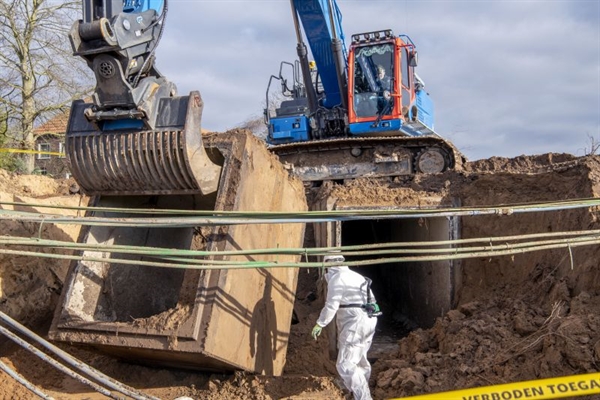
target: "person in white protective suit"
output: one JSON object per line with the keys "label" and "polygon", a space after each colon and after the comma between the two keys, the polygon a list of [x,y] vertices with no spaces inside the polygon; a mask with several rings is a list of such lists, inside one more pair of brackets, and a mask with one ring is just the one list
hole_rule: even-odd
{"label": "person in white protective suit", "polygon": [[[327,326],[337,314],[336,321],[338,333],[338,355],[336,364],[337,370],[346,387],[353,395],[356,400],[372,400],[368,383],[371,372],[371,366],[367,359],[367,353],[371,345],[377,322],[376,317],[382,314],[370,289],[370,280],[344,266],[328,267],[325,276],[327,283],[327,297],[326,302],[312,331],[312,336],[316,341],[321,332],[323,327]],[[324,263],[333,262],[340,263],[346,259],[341,255],[333,255],[324,257]]]}

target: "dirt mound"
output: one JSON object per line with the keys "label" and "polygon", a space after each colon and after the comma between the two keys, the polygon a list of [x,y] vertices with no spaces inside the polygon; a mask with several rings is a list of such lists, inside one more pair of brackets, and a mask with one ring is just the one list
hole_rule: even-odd
{"label": "dirt mound", "polygon": [[468,172],[500,172],[517,173],[521,174],[526,173],[535,173],[546,172],[550,170],[555,170],[562,166],[567,166],[578,162],[583,159],[570,154],[560,153],[548,153],[543,155],[527,156],[524,155],[513,158],[493,157],[485,159],[468,162],[463,165],[464,170]]}
{"label": "dirt mound", "polygon": [[600,297],[597,293],[581,292],[574,296],[567,280],[559,279],[541,266],[532,275],[528,284],[523,285],[521,294],[513,296],[504,296],[499,293],[460,306],[437,321],[433,328],[426,330],[419,329],[400,342],[400,351],[388,359],[379,361],[374,365],[375,384],[374,395],[380,398],[403,396],[542,378],[596,372],[600,348],[600,317]]}
{"label": "dirt mound", "polygon": [[54,179],[46,176],[38,175],[21,175],[13,173],[0,169],[0,192],[9,193],[16,196],[24,196],[32,198],[38,198],[53,197],[72,194],[77,188],[76,182],[73,178],[67,179]]}
{"label": "dirt mound", "polygon": [[[56,303],[66,276],[69,260],[29,257],[24,254],[0,254],[0,309],[20,321],[26,321],[30,327],[46,321]],[[6,185],[9,193],[0,192],[0,201],[8,203],[0,205],[5,210],[24,212],[58,212],[54,209],[42,206],[65,206],[74,207],[87,205],[87,199],[81,195],[49,197],[50,191],[61,187],[59,183],[49,181],[47,177],[17,176],[10,176],[12,186]],[[68,241],[76,241],[79,234],[79,227],[71,225],[38,224],[33,222],[2,219],[0,225],[2,235],[13,237],[35,238]],[[14,252],[37,251],[29,247],[12,245],[6,248]],[[38,193],[39,197],[35,198],[16,195],[11,191],[12,188],[21,193]],[[43,253],[72,254],[66,250],[58,251],[42,249]],[[77,210],[63,210],[66,215],[77,215]]]}
{"label": "dirt mound", "polygon": [[[596,245],[568,250],[553,250],[485,260],[479,259],[462,261],[463,273],[457,308],[438,320],[431,329],[414,331],[399,343],[399,351],[388,358],[378,360],[374,366],[373,394],[377,398],[397,397],[518,381],[595,372],[600,358],[600,276],[598,270],[599,251]],[[571,155],[547,155],[506,159],[496,158],[469,163],[462,173],[451,172],[414,181],[412,189],[426,195],[431,189],[444,197],[443,203],[470,206],[528,203],[598,197],[600,157],[594,156],[576,158]],[[598,229],[597,209],[576,210],[501,216],[462,218],[461,238]]]}
{"label": "dirt mound", "polygon": [[[463,275],[456,308],[437,320],[431,329],[417,329],[401,340],[397,350],[374,362],[371,382],[374,398],[379,399],[530,379],[593,372],[600,360],[600,255],[595,245],[565,250],[529,253],[511,257],[466,260],[462,263]],[[356,180],[344,186],[333,184],[313,189],[311,200],[332,196],[341,204],[405,206],[456,205],[473,206],[575,199],[600,196],[600,158],[594,156],[579,158],[564,154],[548,154],[537,156],[523,156],[510,159],[494,158],[466,163],[463,170],[430,176],[389,180]],[[219,375],[133,365],[84,349],[61,345],[70,352],[106,373],[150,394],[167,399],[183,396],[211,399],[344,399],[344,392],[337,386],[334,362],[328,357],[327,332],[316,342],[309,335],[323,301],[317,294],[318,272],[300,271],[294,322],[290,333],[287,362],[282,377],[245,374]],[[0,276],[3,288],[0,309],[32,327],[49,321],[54,310],[53,299],[62,286],[65,265],[55,262],[3,255],[0,259]],[[598,213],[595,208],[553,212],[467,218],[462,220],[462,237],[490,237],[503,235],[589,229],[599,229]],[[63,399],[104,398],[75,381],[62,375],[40,360],[14,345],[3,346],[0,359],[52,396]],[[42,177],[19,177],[0,171],[0,190],[7,199],[21,198],[31,202],[47,201],[68,205],[80,202],[77,196],[56,196],[68,192],[69,185]],[[0,372],[0,398],[29,398],[30,393],[5,374]],[[40,233],[36,224],[2,222],[5,234],[31,237]],[[48,226],[41,230],[44,237],[75,241],[76,231]]]}

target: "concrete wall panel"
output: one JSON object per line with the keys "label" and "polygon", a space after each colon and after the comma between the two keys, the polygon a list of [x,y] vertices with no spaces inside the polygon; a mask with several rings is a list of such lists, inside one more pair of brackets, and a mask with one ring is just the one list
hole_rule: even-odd
{"label": "concrete wall panel", "polygon": [[[82,261],[73,265],[50,331],[51,339],[92,345],[110,353],[152,363],[217,371],[238,369],[280,375],[284,365],[297,280],[297,269],[287,268],[263,269],[220,269],[203,271],[120,265],[112,263]],[[266,150],[264,143],[246,133],[236,132],[209,137],[206,142],[213,154],[217,150],[223,155],[224,165],[217,196],[178,196],[99,198],[97,204],[136,208],[167,208],[197,210],[256,211],[303,211],[307,209],[302,182],[291,178],[278,160]],[[255,224],[249,225],[162,229],[91,227],[83,240],[89,243],[108,243],[188,249],[235,250],[303,246],[304,224]],[[252,261],[256,259],[274,261],[297,261],[297,256],[261,256],[254,257],[214,256],[215,260]],[[118,293],[132,296],[126,302]],[[98,256],[109,258],[108,254],[96,252]]]}

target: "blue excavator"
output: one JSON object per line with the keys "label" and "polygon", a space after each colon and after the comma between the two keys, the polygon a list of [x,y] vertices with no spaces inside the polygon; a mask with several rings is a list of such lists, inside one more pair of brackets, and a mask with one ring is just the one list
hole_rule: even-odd
{"label": "blue excavator", "polygon": [[[297,41],[298,60],[294,63],[282,62],[278,75],[272,75],[267,88],[265,113],[270,149],[298,176],[306,182],[372,177],[438,173],[446,170],[459,168],[464,158],[453,145],[439,136],[434,130],[433,102],[424,88],[424,83],[415,72],[418,56],[415,44],[407,35],[396,36],[390,29],[353,34],[347,50],[341,22],[342,16],[335,0],[290,0]],[[277,108],[271,105],[271,84],[279,79],[284,100]],[[286,68],[292,69],[292,83],[283,75]],[[304,37],[308,43],[314,61],[310,59]]]}
{"label": "blue excavator", "polygon": [[168,10],[168,0],[83,0],[83,18],[73,24],[69,36],[74,54],[83,58],[95,75],[96,85],[91,101],[76,100],[72,105],[66,134],[65,147],[72,174],[85,194],[92,195],[112,195],[209,194],[217,190],[221,168],[206,152],[201,136],[201,119],[203,103],[199,92],[195,91],[185,96],[178,96],[176,86],[159,73],[155,66],[155,51],[161,39]]}

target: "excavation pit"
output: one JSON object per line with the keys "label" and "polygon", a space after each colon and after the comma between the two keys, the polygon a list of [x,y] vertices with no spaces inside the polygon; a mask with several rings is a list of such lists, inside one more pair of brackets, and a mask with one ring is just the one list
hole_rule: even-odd
{"label": "excavation pit", "polygon": [[[461,262],[454,260],[437,260],[430,261],[392,262],[351,268],[372,280],[372,289],[383,311],[383,315],[379,317],[377,333],[368,357],[375,359],[382,357],[397,349],[397,341],[416,328],[426,329],[432,326],[437,318],[442,316],[455,307],[462,280]],[[366,219],[320,223],[314,225],[315,241],[318,247],[371,245],[381,243],[402,243],[442,241],[458,239],[460,235],[460,217],[439,217],[399,218],[409,207],[375,205],[382,200],[376,196],[370,197],[372,206],[368,206],[364,196],[343,196],[352,192],[333,189],[311,205],[313,210],[351,211],[358,210],[393,212],[388,217],[377,219]],[[358,261],[367,259],[390,258],[418,254],[417,253],[354,256],[350,255],[346,256],[346,261]],[[330,341],[330,355],[335,357],[335,341]],[[434,207],[440,204],[440,200],[432,197],[430,206]],[[407,249],[420,249],[416,245]]]}

